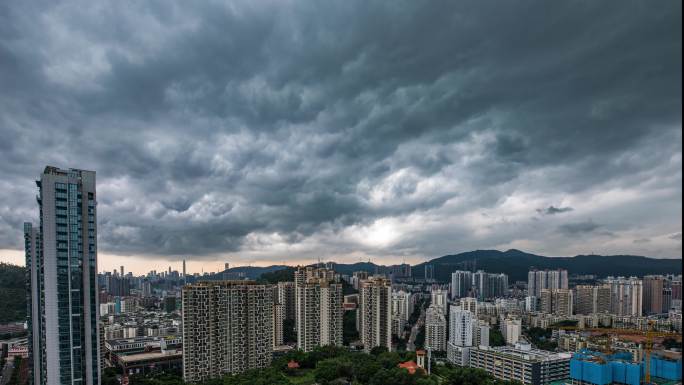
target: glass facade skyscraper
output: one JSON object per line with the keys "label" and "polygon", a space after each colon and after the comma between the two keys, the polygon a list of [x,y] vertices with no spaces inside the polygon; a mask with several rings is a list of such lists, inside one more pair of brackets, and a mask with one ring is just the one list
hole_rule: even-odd
{"label": "glass facade skyscraper", "polygon": [[[73,169],[65,170],[47,166],[37,184],[39,189],[40,231],[36,231],[30,223],[25,224],[25,238],[29,289],[31,293],[29,323],[32,335],[30,346],[32,382],[37,385],[47,384],[96,385],[100,383],[99,346],[97,272],[97,240],[95,172]],[[33,338],[36,333],[40,333],[40,338]]]}

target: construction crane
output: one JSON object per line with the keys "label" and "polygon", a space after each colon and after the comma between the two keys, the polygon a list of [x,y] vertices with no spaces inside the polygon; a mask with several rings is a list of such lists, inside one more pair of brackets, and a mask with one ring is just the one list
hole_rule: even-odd
{"label": "construction crane", "polygon": [[654,332],[655,326],[655,321],[649,320],[648,323],[646,335],[646,340],[644,344],[645,356],[645,371],[644,384],[652,385],[651,378],[651,355],[653,347],[653,338],[656,333]]}

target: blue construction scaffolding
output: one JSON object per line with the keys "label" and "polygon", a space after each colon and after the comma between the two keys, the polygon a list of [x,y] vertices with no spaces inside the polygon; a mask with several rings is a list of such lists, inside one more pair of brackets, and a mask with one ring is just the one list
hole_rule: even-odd
{"label": "blue construction scaffolding", "polygon": [[[633,362],[631,353],[623,352],[608,355],[600,352],[584,349],[574,354],[570,362],[570,378],[574,384],[608,385],[615,384],[640,385],[645,377],[646,362]],[[681,356],[677,357],[672,355],[654,352],[651,356],[650,370],[652,379],[660,379],[668,381],[682,381],[682,367]]]}

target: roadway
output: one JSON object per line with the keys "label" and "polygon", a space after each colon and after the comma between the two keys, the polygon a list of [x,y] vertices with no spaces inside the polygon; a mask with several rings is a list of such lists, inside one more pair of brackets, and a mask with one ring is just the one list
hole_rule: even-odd
{"label": "roadway", "polygon": [[407,345],[407,351],[415,351],[415,340],[421,328],[424,324],[425,316],[425,308],[421,306],[421,313],[415,325],[411,329],[411,333],[408,340]]}

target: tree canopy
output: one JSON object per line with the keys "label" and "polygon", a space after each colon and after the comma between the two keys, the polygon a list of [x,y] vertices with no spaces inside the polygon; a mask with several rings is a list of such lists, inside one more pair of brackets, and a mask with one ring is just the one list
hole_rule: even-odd
{"label": "tree canopy", "polygon": [[[497,380],[485,371],[448,365],[432,365],[435,371],[429,376],[421,370],[411,375],[406,369],[397,367],[399,363],[415,360],[415,353],[406,351],[390,352],[381,348],[373,349],[371,354],[350,351],[346,348],[325,346],[308,353],[300,351],[292,351],[274,360],[270,367],[202,382],[196,385],[311,385],[315,384],[326,385],[344,384],[397,385],[513,385],[514,383]],[[130,378],[130,385],[185,385],[179,375],[159,373],[145,376],[139,375]],[[298,369],[287,368],[290,361],[296,361],[299,365]]]}

